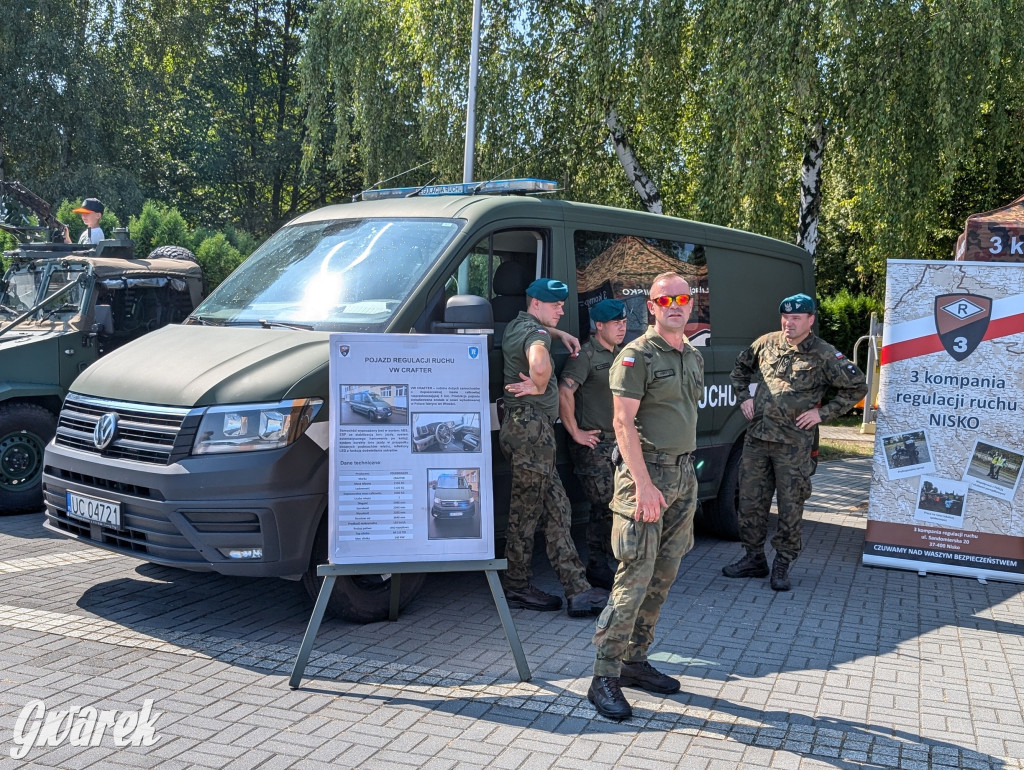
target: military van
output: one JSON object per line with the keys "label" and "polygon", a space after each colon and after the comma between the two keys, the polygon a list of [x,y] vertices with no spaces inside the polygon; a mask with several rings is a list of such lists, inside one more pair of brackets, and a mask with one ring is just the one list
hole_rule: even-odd
{"label": "military van", "polygon": [[[630,339],[647,327],[646,294],[654,276],[672,269],[687,278],[695,301],[687,333],[705,358],[706,385],[700,409],[696,466],[704,523],[721,534],[734,534],[739,453],[745,424],[728,382],[738,352],[760,334],[779,327],[778,300],[799,291],[813,293],[812,261],[804,250],[773,239],[694,221],[529,195],[555,187],[538,179],[367,192],[361,201],[322,208],[289,222],[241,265],[180,325],[165,327],[99,361],[73,383],[45,458],[46,528],[81,541],[158,564],[228,575],[302,578],[313,596],[319,588],[316,566],[327,561],[329,343],[330,332],[488,333],[493,432],[502,412],[501,345],[504,328],[526,305],[525,287],[539,275],[561,279],[571,288],[561,327],[585,340],[590,333],[589,308],[606,297],[625,301]],[[338,578],[330,610],[353,621],[373,621],[388,616],[389,575]],[[492,445],[496,532],[503,533],[509,499],[510,469],[493,440]],[[401,580],[401,605],[411,600],[422,584],[422,575]],[[556,368],[564,364],[568,352],[556,345]]]}
{"label": "military van", "polygon": [[[158,327],[185,319],[203,297],[202,271],[189,250],[175,246],[158,247],[145,259],[134,259],[134,245],[126,230],[117,230],[112,238],[90,246],[48,242],[27,242],[6,253],[12,264],[0,281],[0,514],[35,512],[43,509],[42,476],[44,448],[54,434],[63,397],[74,379],[100,357]],[[41,228],[3,228],[11,231]]]}

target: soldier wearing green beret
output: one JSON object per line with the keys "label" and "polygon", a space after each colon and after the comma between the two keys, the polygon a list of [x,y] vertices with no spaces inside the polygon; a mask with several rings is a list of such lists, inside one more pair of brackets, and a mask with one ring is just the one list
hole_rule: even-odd
{"label": "soldier wearing green beret", "polygon": [[612,498],[614,466],[612,456],[615,445],[612,396],[609,386],[609,374],[613,361],[620,351],[627,327],[625,302],[614,299],[605,299],[591,307],[589,312],[595,331],[582,346],[580,353],[565,364],[560,378],[559,397],[559,414],[570,439],[568,446],[575,473],[590,503],[590,516],[587,529],[588,558],[586,574],[590,584],[611,590],[614,577],[611,531],[612,515],[608,506]]}
{"label": "soldier wearing green beret", "polygon": [[647,305],[655,320],[643,336],[625,345],[613,364],[609,379],[613,400],[615,434],[622,459],[614,478],[612,545],[619,564],[609,602],[597,621],[594,638],[596,657],[588,698],[602,715],[617,720],[630,718],[632,711],[620,688],[626,686],[660,694],[673,694],[681,688],[678,680],[656,670],[647,659],[661,608],[674,581],[683,557],[693,547],[693,521],[697,498],[697,483],[691,457],[696,445],[697,406],[703,391],[704,360],[683,332],[692,310],[689,284],[677,273],[664,273],[653,280]]}
{"label": "soldier wearing green beret", "polygon": [[[725,576],[735,578],[768,576],[769,570],[764,550],[769,512],[774,494],[778,500],[778,531],[771,541],[776,553],[771,570],[771,587],[778,592],[790,590],[789,568],[802,549],[801,528],[803,505],[811,493],[812,453],[815,425],[846,412],[868,392],[864,374],[831,345],[811,333],[815,317],[815,301],[806,294],[796,294],[780,302],[781,331],[765,334],[739,355],[730,379],[744,416],[750,421],[745,438],[739,473],[739,535],[746,554],[736,562],[722,568]],[[822,407],[821,400],[829,387],[837,390],[835,397]],[[750,385],[759,379],[752,397]]]}
{"label": "soldier wearing green beret", "polygon": [[560,281],[540,278],[527,287],[528,306],[505,329],[502,340],[504,389],[515,398],[505,398],[505,413],[499,433],[499,446],[512,465],[512,487],[505,553],[508,564],[502,583],[509,606],[542,611],[559,610],[561,598],[543,592],[530,582],[534,537],[539,525],[546,541],[547,554],[567,597],[567,611],[570,616],[583,617],[599,613],[607,601],[608,591],[590,585],[570,534],[571,506],[556,469],[554,423],[558,416],[558,398],[553,363],[550,354],[551,334],[562,315],[568,287]]}

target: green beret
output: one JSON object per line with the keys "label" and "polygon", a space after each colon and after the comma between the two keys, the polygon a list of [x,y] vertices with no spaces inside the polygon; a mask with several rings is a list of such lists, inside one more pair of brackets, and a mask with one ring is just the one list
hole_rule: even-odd
{"label": "green beret", "polygon": [[783,299],[779,307],[780,314],[796,314],[800,313],[815,314],[815,304],[813,299],[805,294],[801,293]]}
{"label": "green beret", "polygon": [[590,318],[595,322],[605,322],[621,320],[626,317],[625,311],[626,307],[624,302],[614,299],[606,299],[592,306],[589,311]]}
{"label": "green beret", "polygon": [[568,296],[568,289],[567,285],[560,281],[552,279],[540,278],[531,283],[526,290],[527,295],[543,302],[560,302],[565,300]]}

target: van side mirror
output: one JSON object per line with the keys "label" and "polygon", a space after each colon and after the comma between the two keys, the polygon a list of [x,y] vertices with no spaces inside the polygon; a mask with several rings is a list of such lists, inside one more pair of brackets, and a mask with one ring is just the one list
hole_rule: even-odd
{"label": "van side mirror", "polygon": [[111,305],[98,304],[94,306],[94,321],[91,328],[92,335],[97,335],[101,333],[108,336],[114,333],[114,327]]}
{"label": "van side mirror", "polygon": [[431,326],[431,333],[493,334],[494,329],[493,314],[490,303],[484,298],[474,295],[455,295],[447,300],[443,322],[433,322]]}

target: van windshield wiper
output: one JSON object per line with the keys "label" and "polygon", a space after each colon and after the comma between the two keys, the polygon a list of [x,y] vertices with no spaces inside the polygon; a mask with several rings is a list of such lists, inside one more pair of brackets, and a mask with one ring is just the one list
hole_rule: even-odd
{"label": "van windshield wiper", "polygon": [[259,319],[257,322],[264,328],[286,328],[296,330],[306,330],[311,331],[315,328],[311,325],[301,324],[296,324],[277,321],[273,321],[264,319]]}

